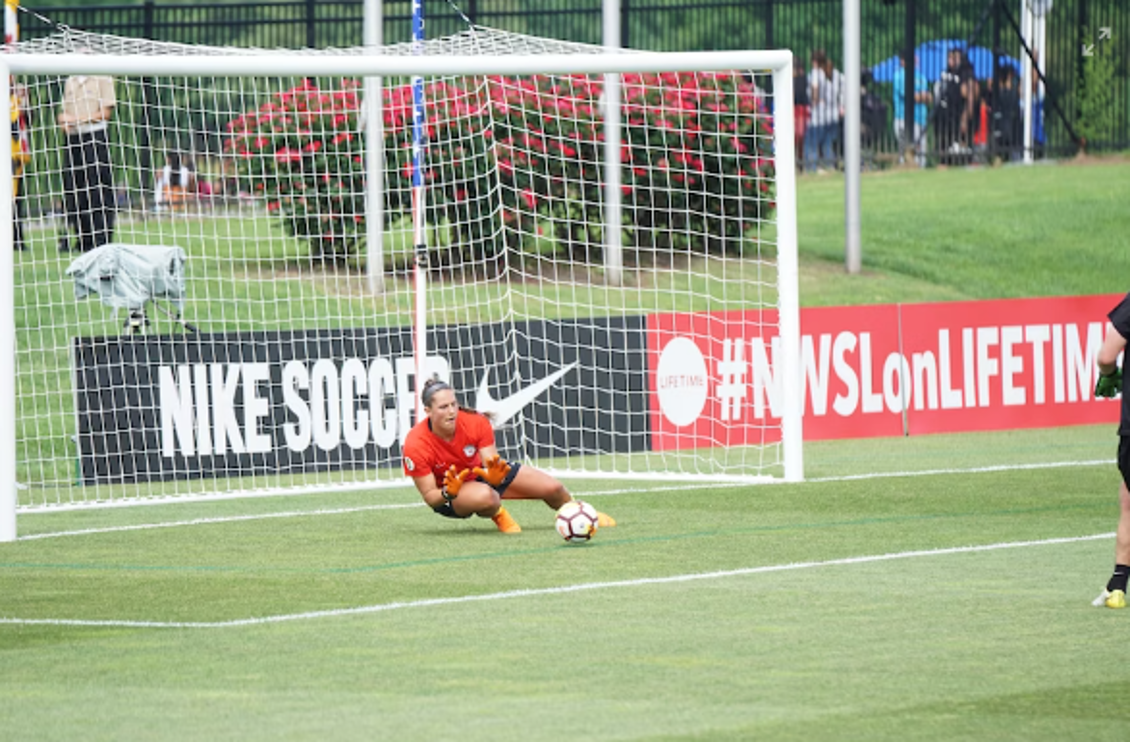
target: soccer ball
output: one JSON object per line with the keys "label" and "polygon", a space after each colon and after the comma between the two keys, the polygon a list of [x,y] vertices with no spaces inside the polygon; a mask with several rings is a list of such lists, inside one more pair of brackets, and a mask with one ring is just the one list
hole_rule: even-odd
{"label": "soccer ball", "polygon": [[582,543],[588,541],[598,529],[598,513],[592,506],[585,502],[577,500],[571,500],[558,509],[555,520],[555,526],[558,533],[569,543]]}

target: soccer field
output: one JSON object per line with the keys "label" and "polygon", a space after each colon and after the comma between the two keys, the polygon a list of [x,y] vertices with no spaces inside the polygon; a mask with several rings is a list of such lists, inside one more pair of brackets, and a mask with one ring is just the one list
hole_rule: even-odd
{"label": "soccer field", "polygon": [[[1113,425],[805,444],[806,483],[751,486],[579,481],[566,484],[620,521],[583,547],[564,544],[553,530],[552,512],[539,503],[516,503],[512,510],[524,533],[502,537],[488,521],[453,522],[429,514],[410,487],[341,493],[20,513],[18,542],[0,545],[0,727],[3,739],[165,740],[741,740],[1124,739],[1116,700],[1130,685],[1130,668],[1105,647],[1122,635],[1127,613],[1090,606],[1109,575],[1118,509]],[[798,190],[803,304],[813,305],[1103,293],[1124,290],[1128,255],[1124,210],[1130,179],[1124,165],[878,174],[864,179],[864,276],[849,277],[836,270],[842,248],[842,179],[803,179]]]}
{"label": "soccer field", "polygon": [[1116,508],[1113,430],[1097,427],[809,445],[809,483],[752,487],[577,483],[573,490],[621,521],[582,547],[562,543],[541,503],[517,503],[512,509],[525,531],[502,537],[488,521],[453,523],[427,513],[411,490],[23,515],[20,542],[0,547],[1,641],[7,668],[0,686],[0,720],[11,739],[385,739],[396,740],[717,739],[1117,739],[1116,695],[1130,684],[1130,672],[1116,654],[1095,651],[1119,633],[1122,614],[1089,606],[1109,572]]}

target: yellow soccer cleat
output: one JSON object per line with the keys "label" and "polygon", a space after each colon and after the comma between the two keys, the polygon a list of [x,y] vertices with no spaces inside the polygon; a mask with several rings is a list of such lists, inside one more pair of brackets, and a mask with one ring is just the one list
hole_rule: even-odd
{"label": "yellow soccer cleat", "polygon": [[1096,607],[1121,608],[1126,607],[1126,599],[1125,592],[1120,590],[1110,591],[1105,589],[1092,601],[1092,605]]}
{"label": "yellow soccer cleat", "polygon": [[597,511],[598,518],[597,525],[600,528],[615,527],[617,524],[615,519],[605,513]]}
{"label": "yellow soccer cleat", "polygon": [[504,507],[500,507],[498,512],[491,518],[501,532],[507,534],[516,534],[521,532],[521,527],[512,517]]}

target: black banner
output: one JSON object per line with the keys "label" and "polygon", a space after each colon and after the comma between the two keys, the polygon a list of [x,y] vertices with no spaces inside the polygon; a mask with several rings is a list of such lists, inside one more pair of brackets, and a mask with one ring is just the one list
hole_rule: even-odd
{"label": "black banner", "polygon": [[[400,466],[400,444],[414,418],[416,388],[410,329],[388,328],[77,338],[74,342],[76,404],[83,483],[119,483]],[[447,326],[429,330],[427,371],[451,380],[462,405],[495,411],[498,449],[508,458],[562,456],[645,450],[649,447],[645,327],[643,317]]]}

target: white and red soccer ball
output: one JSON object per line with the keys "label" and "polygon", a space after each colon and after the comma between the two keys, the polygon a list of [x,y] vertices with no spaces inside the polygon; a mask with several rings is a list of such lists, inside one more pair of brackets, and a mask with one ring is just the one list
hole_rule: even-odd
{"label": "white and red soccer ball", "polygon": [[584,543],[591,539],[598,529],[598,514],[594,507],[587,503],[579,500],[571,500],[558,509],[555,520],[555,526],[558,533],[569,543]]}

